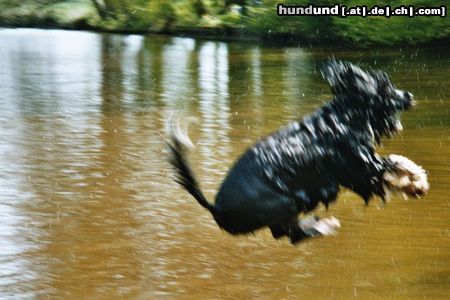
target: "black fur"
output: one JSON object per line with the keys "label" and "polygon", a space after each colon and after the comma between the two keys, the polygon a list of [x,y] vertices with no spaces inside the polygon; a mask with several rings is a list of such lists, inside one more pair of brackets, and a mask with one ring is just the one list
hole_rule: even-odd
{"label": "black fur", "polygon": [[255,144],[238,159],[223,182],[213,205],[208,202],[202,193],[185,158],[185,148],[177,135],[172,132],[172,141],[170,145],[171,163],[175,168],[178,183],[182,185],[200,204],[211,212],[219,226],[232,234],[248,233],[268,225],[275,239],[287,235],[293,243],[311,235],[301,228],[298,218],[299,213],[311,212],[321,202],[326,206],[335,201],[341,186],[351,189],[362,197],[366,203],[374,194],[384,199],[383,174],[392,168],[392,162],[386,157],[380,157],[375,152],[375,147],[383,136],[390,136],[399,129],[398,112],[408,109],[414,102],[410,93],[396,90],[387,74],[377,70],[364,70],[350,63],[331,59],[323,69],[321,74],[330,83],[333,96],[332,100],[322,107],[300,121],[295,121]]}

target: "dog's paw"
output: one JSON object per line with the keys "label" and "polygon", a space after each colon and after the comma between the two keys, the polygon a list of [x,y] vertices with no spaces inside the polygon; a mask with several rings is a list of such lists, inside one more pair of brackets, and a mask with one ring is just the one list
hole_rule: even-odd
{"label": "dog's paw", "polygon": [[337,233],[337,229],[340,228],[340,222],[337,218],[333,217],[320,219],[317,217],[310,216],[312,217],[307,217],[299,221],[299,225],[303,232],[308,236],[313,237],[323,235],[325,236],[330,235],[334,235]]}
{"label": "dog's paw", "polygon": [[385,185],[385,191],[387,195],[390,192],[401,192],[405,197],[409,196],[418,197],[426,194],[429,188],[426,171],[422,167],[405,157],[400,155],[390,154],[389,159],[394,163],[394,168],[390,171],[384,173],[383,178]]}

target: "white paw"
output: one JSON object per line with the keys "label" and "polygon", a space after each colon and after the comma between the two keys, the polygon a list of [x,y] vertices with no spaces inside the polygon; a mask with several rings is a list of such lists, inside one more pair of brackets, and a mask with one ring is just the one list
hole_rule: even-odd
{"label": "white paw", "polygon": [[395,164],[395,168],[393,171],[387,172],[382,176],[386,184],[385,190],[389,195],[389,192],[401,192],[405,197],[410,196],[418,197],[427,193],[429,186],[426,173],[423,168],[407,158],[400,155],[390,154],[389,159]]}
{"label": "white paw", "polygon": [[318,220],[314,217],[308,217],[299,221],[299,226],[307,235],[312,236],[325,235],[323,236],[330,235],[334,235],[337,233],[337,229],[340,228],[340,221],[334,217],[319,219]]}

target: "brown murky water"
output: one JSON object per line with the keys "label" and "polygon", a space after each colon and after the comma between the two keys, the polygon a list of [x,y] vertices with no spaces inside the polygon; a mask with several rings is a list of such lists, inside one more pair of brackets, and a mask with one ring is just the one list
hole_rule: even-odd
{"label": "brown murky water", "polygon": [[[450,296],[450,129],[450,55],[448,49],[411,49],[356,51],[289,47],[281,48],[248,44],[207,41],[184,38],[107,35],[79,32],[7,29],[0,32],[0,297],[14,299],[43,298],[57,299],[174,298],[341,299],[356,297],[363,299],[444,299]],[[232,237],[218,229],[209,214],[171,180],[162,138],[166,121],[173,112],[197,117],[199,121],[189,131],[198,149],[189,157],[210,200],[231,163],[243,150],[260,137],[320,106],[330,95],[328,87],[318,72],[320,63],[333,53],[336,57],[387,69],[400,88],[412,91],[420,103],[416,109],[403,115],[404,134],[384,143],[381,153],[398,153],[409,157],[430,171],[431,192],[424,199],[405,201],[398,196],[385,206],[375,199],[367,208],[353,193],[343,192],[328,213],[319,208],[318,214],[335,216],[341,220],[342,228],[337,236],[307,241],[295,247],[286,240],[275,241],[266,229],[249,236]]]}

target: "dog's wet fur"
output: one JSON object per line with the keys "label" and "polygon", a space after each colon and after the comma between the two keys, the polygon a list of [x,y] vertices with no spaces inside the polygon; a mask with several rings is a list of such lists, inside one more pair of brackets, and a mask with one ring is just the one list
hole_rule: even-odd
{"label": "dog's wet fur", "polygon": [[391,136],[402,129],[398,114],[408,109],[415,104],[412,94],[395,88],[388,75],[384,71],[370,69],[364,70],[350,63],[331,59],[324,66],[321,73],[331,86],[333,99],[311,114],[282,128],[253,145],[236,161],[223,182],[213,205],[205,198],[186,159],[189,138],[171,123],[169,128],[171,139],[169,143],[170,161],[175,170],[177,182],[189,192],[202,206],[210,211],[218,225],[231,234],[244,234],[268,226],[276,239],[287,235],[293,244],[307,237],[333,234],[340,223],[336,218],[322,219],[317,217],[298,219],[300,213],[309,213],[322,203],[326,206],[335,201],[341,186],[350,189],[362,197],[366,203],[374,196],[380,196],[384,201],[390,192],[395,191],[412,196],[424,195],[429,188],[426,173],[422,168],[403,156],[397,155],[382,157],[374,152],[382,137]]}

